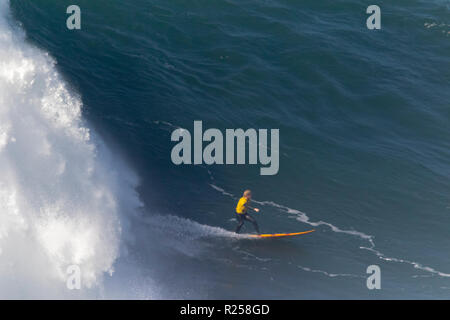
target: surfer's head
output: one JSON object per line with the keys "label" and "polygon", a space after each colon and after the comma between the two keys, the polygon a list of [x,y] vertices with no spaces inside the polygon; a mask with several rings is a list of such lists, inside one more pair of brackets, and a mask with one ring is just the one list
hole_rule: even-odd
{"label": "surfer's head", "polygon": [[251,199],[252,195],[252,194],[251,190],[245,190],[243,194],[243,198],[244,197],[248,199]]}

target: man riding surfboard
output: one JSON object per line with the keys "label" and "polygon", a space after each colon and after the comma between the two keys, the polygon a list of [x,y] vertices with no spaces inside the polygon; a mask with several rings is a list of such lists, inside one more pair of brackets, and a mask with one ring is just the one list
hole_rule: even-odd
{"label": "man riding surfboard", "polygon": [[252,223],[258,235],[260,234],[259,228],[257,223],[255,219],[247,213],[249,209],[256,211],[254,212],[259,212],[259,210],[260,209],[251,207],[250,205],[252,194],[250,190],[245,190],[242,197],[240,198],[236,207],[236,216],[238,223],[237,227],[235,231],[238,234],[245,221],[248,221]]}

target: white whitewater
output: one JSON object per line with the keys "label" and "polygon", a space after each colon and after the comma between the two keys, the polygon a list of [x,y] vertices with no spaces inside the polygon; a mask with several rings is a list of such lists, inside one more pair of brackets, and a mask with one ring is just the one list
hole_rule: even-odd
{"label": "white whitewater", "polygon": [[67,267],[74,264],[80,267],[84,287],[95,288],[105,275],[114,273],[113,265],[119,254],[120,240],[124,223],[123,215],[132,212],[141,205],[134,189],[138,181],[131,171],[117,161],[99,139],[95,138],[83,122],[81,116],[82,101],[71,92],[55,68],[55,61],[44,52],[27,43],[24,33],[10,16],[9,0],[0,0],[0,298],[64,297],[68,292],[66,287]]}
{"label": "white whitewater", "polygon": [[[271,206],[283,211],[295,217],[299,221],[314,227],[325,226],[329,228],[332,232],[348,234],[350,236],[356,237],[368,242],[370,246],[360,246],[359,249],[369,251],[376,255],[380,259],[384,261],[407,264],[411,265],[415,268],[431,274],[443,277],[450,277],[450,273],[445,273],[428,266],[426,266],[418,262],[408,260],[400,258],[389,257],[375,248],[374,236],[366,234],[362,232],[354,230],[344,230],[328,222],[322,221],[311,221],[309,216],[305,213],[299,210],[295,209],[270,201],[260,201],[252,200],[256,203],[266,206]],[[228,197],[237,198],[236,196],[226,191],[222,188],[216,185],[211,183],[210,186],[217,191]],[[319,270],[312,270],[306,267],[300,266],[298,267],[306,271],[323,273],[329,275],[327,272]],[[351,276],[346,274],[343,276]]]}
{"label": "white whitewater", "polygon": [[[171,289],[165,283],[155,281],[147,271],[152,269],[152,264],[163,269],[164,258],[158,255],[160,247],[169,247],[182,255],[193,256],[202,250],[201,239],[207,237],[246,238],[241,235],[174,216],[148,215],[135,190],[138,185],[138,178],[128,166],[123,163],[82,120],[82,99],[71,89],[58,72],[55,61],[45,52],[28,43],[24,32],[11,16],[8,0],[0,0],[0,298],[160,298],[177,296],[178,288]],[[66,283],[69,276],[68,267],[76,264],[81,270],[81,290],[68,290]],[[145,255],[145,266],[134,260]]]}

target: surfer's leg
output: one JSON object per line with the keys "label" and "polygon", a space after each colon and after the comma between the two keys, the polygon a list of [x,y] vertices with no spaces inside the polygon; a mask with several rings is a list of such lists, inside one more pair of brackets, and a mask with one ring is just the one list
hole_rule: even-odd
{"label": "surfer's leg", "polygon": [[249,214],[245,214],[244,218],[253,224],[254,227],[258,235],[259,234],[260,234],[259,228],[257,223],[255,219],[251,216]]}
{"label": "surfer's leg", "polygon": [[239,233],[240,230],[244,223],[244,220],[241,214],[236,214],[236,218],[238,222],[237,229],[236,227],[235,233]]}

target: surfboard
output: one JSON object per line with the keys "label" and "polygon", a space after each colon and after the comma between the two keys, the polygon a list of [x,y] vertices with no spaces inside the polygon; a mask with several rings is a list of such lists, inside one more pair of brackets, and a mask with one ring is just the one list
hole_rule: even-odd
{"label": "surfboard", "polygon": [[250,237],[257,238],[270,238],[283,237],[287,237],[301,235],[310,233],[315,231],[315,229],[314,229],[306,231],[293,233],[283,233],[269,234],[251,235],[250,236]]}

